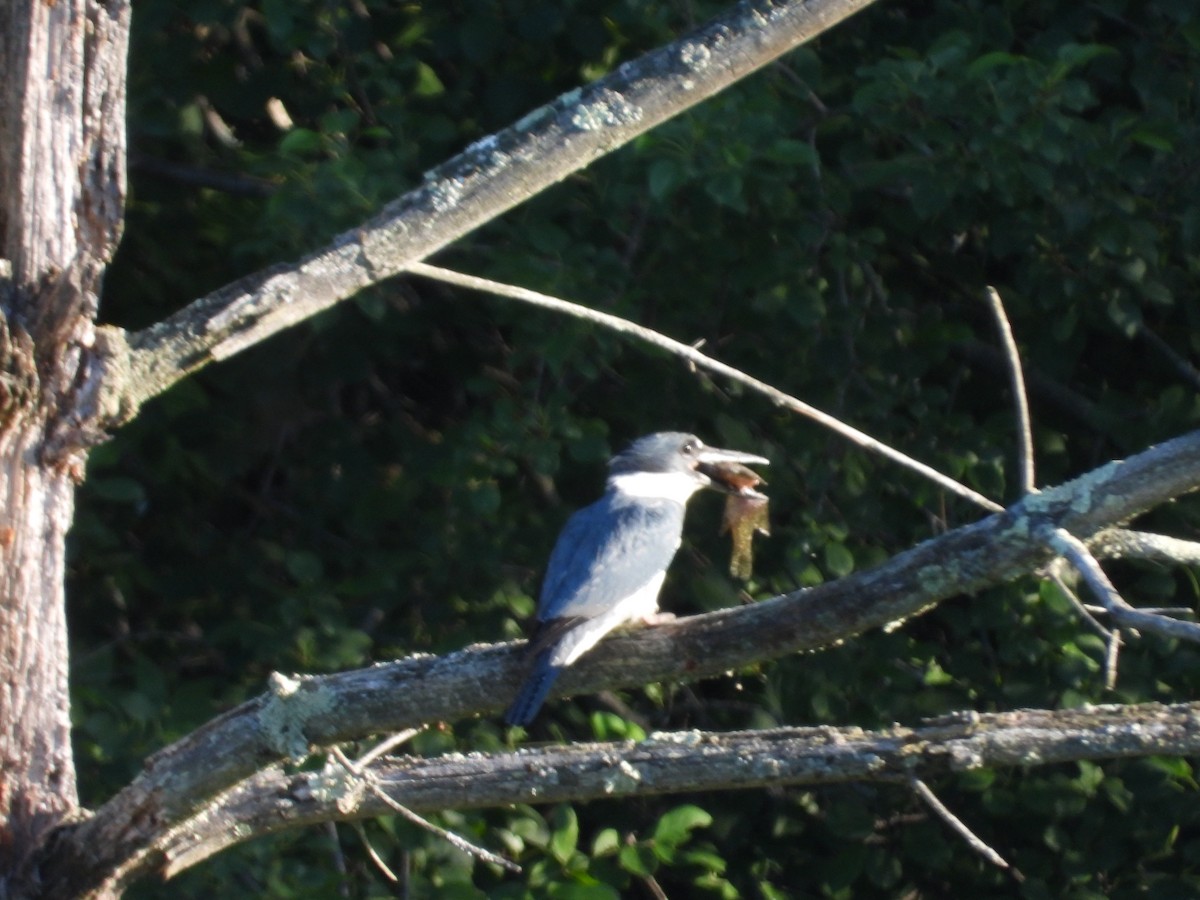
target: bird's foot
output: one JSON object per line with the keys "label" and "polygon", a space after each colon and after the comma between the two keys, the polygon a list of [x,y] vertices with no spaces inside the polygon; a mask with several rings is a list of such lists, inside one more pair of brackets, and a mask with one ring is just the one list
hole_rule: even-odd
{"label": "bird's foot", "polygon": [[676,618],[675,614],[669,612],[659,611],[647,614],[641,617],[642,623],[648,626],[663,624],[675,620]]}

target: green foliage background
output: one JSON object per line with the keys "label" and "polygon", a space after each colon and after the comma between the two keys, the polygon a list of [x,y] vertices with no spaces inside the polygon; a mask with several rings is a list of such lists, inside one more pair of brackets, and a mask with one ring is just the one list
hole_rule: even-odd
{"label": "green foliage background", "polygon": [[[1012,406],[982,286],[1000,288],[1030,372],[1040,484],[1051,484],[1199,424],[1196,374],[1200,216],[1200,10],[1117,0],[885,2],[474,234],[440,257],[445,264],[583,301],[692,341],[1001,500],[1014,498]],[[759,546],[755,598],[841,576],[978,516],[976,511],[761,400],[692,373],[675,361],[569,320],[421,281],[396,280],[177,387],[93,455],[75,526],[70,584],[77,743],[86,803],[97,804],[133,775],[144,756],[261,689],[271,670],[325,672],[521,635],[553,537],[570,510],[597,496],[607,456],[637,434],[672,427],[771,456],[774,537]],[[235,277],[302,254],[420,181],[423,170],[551,98],[669,40],[723,8],[702,0],[481,0],[475,3],[143,1],[135,6],[129,127],[134,162],[127,234],[105,288],[106,320],[139,328]],[[854,786],[441,814],[438,821],[522,862],[519,878],[477,864],[397,818],[368,823],[367,835],[416,897],[650,897],[654,883],[669,897],[1176,898],[1200,896],[1200,801],[1191,760],[976,773],[933,785],[941,797],[1026,876],[1023,883],[981,861],[902,788]],[[1126,647],[1117,692],[1102,689],[1103,647],[1055,590],[1033,579],[947,604],[898,631],[709,681],[551,704],[532,735],[539,740],[635,737],[649,730],[827,723],[875,726],[956,710],[1195,698],[1200,681],[1197,650],[1148,638]],[[387,897],[394,894],[347,827],[338,832],[348,872],[339,875],[329,834],[317,829],[246,845],[141,896]],[[720,500],[698,497],[663,605],[684,614],[739,603],[717,527]],[[1196,606],[1192,571],[1123,564],[1112,573],[1135,603]],[[498,721],[449,722],[415,742],[422,753],[504,747]],[[1195,538],[1196,504],[1183,502],[1155,514],[1146,526]],[[283,131],[266,113],[275,97],[294,123]]]}

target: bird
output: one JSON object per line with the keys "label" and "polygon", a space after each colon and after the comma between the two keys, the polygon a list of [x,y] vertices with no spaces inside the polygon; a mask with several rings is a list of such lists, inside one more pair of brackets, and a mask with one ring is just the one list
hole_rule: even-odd
{"label": "bird", "polygon": [[567,521],[550,555],[539,598],[536,630],[528,646],[534,667],[504,717],[508,725],[528,726],[534,720],[558,676],[615,627],[639,619],[650,625],[673,617],[658,612],[658,596],[668,569],[680,545],[687,501],[702,488],[724,489],[722,482],[709,476],[723,464],[768,464],[768,459],[752,454],[706,446],[696,435],[679,432],[660,432],[640,437],[610,460],[605,493],[598,501],[574,513]]}

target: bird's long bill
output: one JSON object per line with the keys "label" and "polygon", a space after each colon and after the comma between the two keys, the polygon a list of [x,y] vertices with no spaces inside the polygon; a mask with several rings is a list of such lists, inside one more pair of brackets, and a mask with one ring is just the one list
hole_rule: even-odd
{"label": "bird's long bill", "polygon": [[764,457],[740,451],[704,446],[696,454],[697,459],[703,464],[736,463],[745,464],[768,465],[770,461]]}
{"label": "bird's long bill", "polygon": [[696,455],[697,460],[696,471],[707,479],[708,486],[732,493],[737,493],[745,489],[752,489],[763,480],[757,474],[746,468],[746,464],[768,465],[770,461],[763,457],[743,452],[710,447],[703,447]]}

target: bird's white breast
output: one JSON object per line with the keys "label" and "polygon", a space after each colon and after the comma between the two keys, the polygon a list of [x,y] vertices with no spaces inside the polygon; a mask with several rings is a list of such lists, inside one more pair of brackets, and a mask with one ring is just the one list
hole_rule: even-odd
{"label": "bird's white breast", "polygon": [[624,473],[612,476],[608,480],[609,488],[629,498],[669,500],[683,504],[703,485],[690,473],[678,472],[642,472]]}

